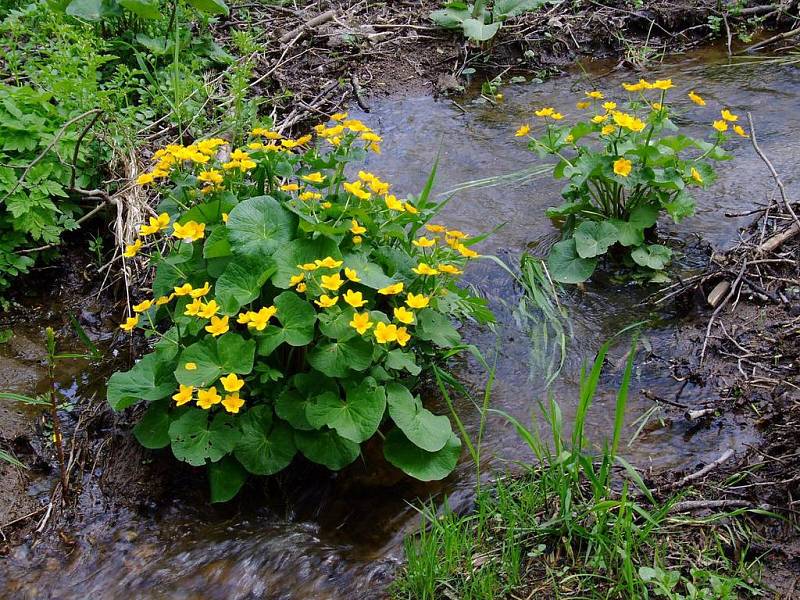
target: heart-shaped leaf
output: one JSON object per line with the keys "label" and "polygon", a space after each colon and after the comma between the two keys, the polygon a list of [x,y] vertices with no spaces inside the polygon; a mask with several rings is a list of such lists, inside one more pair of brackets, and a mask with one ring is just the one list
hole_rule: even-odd
{"label": "heart-shaped leaf", "polygon": [[582,258],[592,258],[606,253],[609,247],[618,241],[618,236],[617,228],[612,224],[606,221],[594,222],[596,221],[583,221],[576,229],[574,233],[574,239],[578,256]]}
{"label": "heart-shaped leaf", "polygon": [[452,435],[452,428],[448,417],[435,415],[423,407],[421,401],[418,397],[414,397],[406,387],[398,383],[389,383],[386,387],[387,398],[390,417],[410,441],[420,448],[428,452],[437,452],[443,448]]}
{"label": "heart-shaped leaf", "polygon": [[141,400],[153,401],[168,397],[176,388],[175,379],[171,374],[174,368],[174,361],[162,361],[156,352],[145,356],[128,371],[114,373],[109,379],[107,389],[107,399],[113,410],[119,411]]}
{"label": "heart-shaped leaf", "polygon": [[320,428],[326,425],[337,432],[340,436],[357,443],[365,441],[373,436],[382,421],[386,406],[385,390],[371,377],[367,377],[357,385],[347,385],[345,398],[338,394],[327,392],[313,399],[306,407],[306,415],[310,424],[316,428]]}
{"label": "heart-shaped leaf", "polygon": [[215,295],[220,304],[223,314],[230,315],[236,314],[242,306],[258,298],[263,286],[276,270],[275,262],[270,257],[256,256],[245,256],[229,262],[227,266],[215,284]]}
{"label": "heart-shaped leaf", "polygon": [[314,368],[331,377],[347,377],[351,371],[363,371],[371,365],[373,349],[373,345],[360,337],[344,341],[332,341],[318,345],[308,353],[307,360]]}
{"label": "heart-shaped leaf", "polygon": [[577,253],[575,240],[571,238],[557,243],[551,248],[547,262],[552,278],[556,281],[563,283],[580,283],[588,279],[593,273],[597,263],[597,258],[581,258]]}
{"label": "heart-shaped leaf", "polygon": [[296,453],[296,449],[292,432],[284,423],[273,419],[272,409],[265,405],[258,405],[248,410],[242,417],[240,425],[242,432],[234,453],[239,462],[251,473],[258,475],[270,475],[280,471],[290,464]]}
{"label": "heart-shaped leaf", "polygon": [[169,435],[172,442],[172,451],[176,458],[194,466],[201,466],[208,460],[214,462],[233,451],[240,434],[235,418],[231,415],[226,413],[217,413],[209,425],[209,412],[198,408],[190,408],[181,416],[170,424]]}
{"label": "heart-shaped leaf", "polygon": [[[230,373],[249,374],[252,370],[256,344],[254,340],[246,340],[236,333],[227,333],[217,338],[208,336],[185,349],[182,353],[175,372],[175,377],[182,385],[191,385],[197,387],[207,387],[213,384],[221,375]],[[185,368],[188,363],[194,363],[197,367],[191,370]]]}
{"label": "heart-shaped leaf", "polygon": [[232,251],[236,254],[244,256],[270,256],[279,248],[290,241],[294,236],[297,229],[297,217],[284,208],[273,198],[269,196],[258,196],[242,202],[231,210],[227,223],[228,235]]}
{"label": "heart-shaped leaf", "polygon": [[657,244],[638,247],[631,252],[631,257],[637,264],[660,272],[670,262],[672,255],[672,251],[664,245]]}
{"label": "heart-shaped leaf", "polygon": [[333,429],[324,431],[295,431],[295,442],[297,447],[305,457],[316,463],[321,464],[332,470],[340,470],[354,461],[360,455],[360,445],[340,436]]}
{"label": "heart-shaped leaf", "polygon": [[231,456],[225,456],[220,460],[209,465],[208,470],[210,493],[210,498],[212,503],[219,503],[228,501],[237,495],[247,479],[248,473],[237,460]]}
{"label": "heart-shaped leaf", "polygon": [[388,462],[397,467],[410,476],[422,481],[428,481],[441,480],[454,470],[461,452],[461,440],[453,434],[442,449],[437,452],[428,452],[420,448],[408,439],[400,429],[395,428],[388,433],[384,442],[384,455]]}

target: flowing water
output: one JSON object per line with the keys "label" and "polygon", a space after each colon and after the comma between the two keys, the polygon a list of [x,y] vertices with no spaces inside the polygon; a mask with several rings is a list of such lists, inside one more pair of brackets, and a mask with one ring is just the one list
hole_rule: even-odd
{"label": "flowing water", "polygon": [[[0,579],[7,598],[184,598],[188,599],[305,598],[344,599],[381,597],[394,569],[402,560],[402,538],[419,523],[414,504],[430,496],[440,503],[446,494],[455,508],[469,509],[475,469],[465,457],[457,471],[445,481],[428,485],[411,482],[364,461],[335,476],[307,466],[269,486],[275,499],[267,508],[254,501],[231,508],[210,507],[180,488],[172,491],[173,502],[107,512],[102,501],[90,498],[88,511],[71,528],[71,552],[42,561],[29,543],[16,549],[0,564]],[[591,64],[587,73],[503,88],[505,100],[497,106],[468,99],[458,104],[425,96],[382,101],[361,117],[384,136],[383,155],[370,157],[367,168],[393,183],[396,192],[418,192],[439,154],[438,194],[466,181],[519,171],[537,161],[512,134],[518,125],[531,119],[533,108],[551,104],[569,115],[585,89],[615,90],[630,76],[606,70],[609,65]],[[574,410],[581,364],[592,360],[601,343],[628,324],[650,318],[638,357],[627,419],[627,436],[634,437],[640,418],[653,408],[653,394],[694,407],[715,400],[715,391],[671,375],[670,366],[679,364],[688,345],[683,327],[693,317],[654,310],[642,304],[652,289],[600,280],[583,291],[572,289],[563,300],[570,316],[567,361],[551,390],[569,423]],[[676,120],[693,134],[706,135],[720,105],[755,114],[760,142],[792,193],[797,191],[793,154],[800,125],[800,71],[789,65],[726,66],[724,54],[712,49],[675,58],[647,73],[648,77],[672,77],[677,85],[671,97],[683,99],[690,88],[701,92],[710,105],[703,109],[683,102]],[[515,322],[513,311],[522,291],[491,261],[476,261],[466,279],[488,298],[502,324],[496,335],[468,327],[465,333],[498,368],[491,404],[528,423],[537,416],[537,401],[546,399],[544,364],[557,347],[541,338],[539,326]],[[440,219],[451,227],[475,233],[503,226],[479,248],[513,263],[522,255],[554,240],[554,230],[543,214],[546,207],[558,204],[560,185],[545,177],[459,191]],[[700,262],[699,238],[721,250],[737,241],[737,228],[752,217],[726,218],[724,213],[749,211],[773,189],[765,169],[745,139],[733,140],[733,160],[719,167],[719,184],[698,196],[698,213],[679,227],[662,221],[661,230],[682,253],[676,262],[676,273],[689,274]],[[687,469],[756,440],[755,432],[731,415],[699,427],[673,412],[645,426],[623,452],[640,469]],[[614,395],[629,342],[622,340],[613,347],[598,397],[589,413],[587,431],[592,442],[601,443],[613,426]],[[485,473],[532,457],[507,423],[493,416],[484,437]],[[96,373],[67,375],[63,386],[77,396],[98,393]],[[486,373],[465,359],[458,370],[462,379],[479,391]],[[478,427],[477,411],[466,401],[458,407],[471,433]],[[29,372],[11,387],[28,394],[41,372]],[[48,487],[39,483],[28,491],[36,499],[46,497]],[[8,350],[0,362],[4,370],[20,357]]]}

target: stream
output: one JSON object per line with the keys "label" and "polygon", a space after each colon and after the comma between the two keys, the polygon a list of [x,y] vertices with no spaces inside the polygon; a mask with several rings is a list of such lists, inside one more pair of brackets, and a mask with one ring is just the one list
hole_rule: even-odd
{"label": "stream", "polygon": [[[439,506],[446,495],[454,510],[469,510],[476,472],[465,451],[458,469],[445,481],[421,485],[360,460],[338,475],[304,465],[267,486],[273,494],[269,503],[241,502],[235,508],[211,506],[185,489],[174,489],[169,502],[111,510],[89,483],[79,502],[85,513],[70,522],[70,551],[40,558],[33,543],[24,543],[0,559],[0,598],[284,599],[379,599],[403,558],[403,538],[419,524],[419,504],[431,497]],[[627,325],[649,319],[637,357],[626,422],[622,454],[640,470],[681,470],[712,460],[728,448],[738,450],[757,441],[757,434],[745,420],[729,414],[699,425],[683,418],[680,410],[654,412],[653,395],[694,407],[713,402],[717,392],[670,374],[692,349],[693,316],[666,305],[660,311],[643,302],[656,288],[595,278],[585,291],[569,287],[562,298],[570,318],[566,360],[550,391],[570,424],[577,400],[581,365],[591,361],[601,344]],[[370,156],[364,168],[391,182],[397,195],[420,191],[438,154],[440,158],[435,192],[441,194],[467,181],[522,171],[539,162],[512,133],[522,122],[531,121],[533,110],[547,104],[573,118],[584,91],[595,88],[622,99],[620,83],[640,77],[611,71],[611,63],[584,64],[585,71],[543,82],[503,85],[504,100],[496,105],[477,101],[474,95],[455,103],[426,96],[375,101],[369,114],[352,113],[384,136],[383,154]],[[707,135],[724,105],[740,115],[753,112],[760,144],[782,176],[790,194],[799,192],[793,153],[800,128],[800,69],[770,64],[728,66],[724,51],[714,47],[670,59],[644,74],[649,78],[674,78],[677,122],[699,137]],[[538,416],[538,402],[547,400],[546,368],[560,350],[552,337],[544,339],[541,324],[515,320],[514,311],[522,292],[495,263],[485,260],[473,262],[465,279],[490,301],[500,324],[495,333],[467,326],[465,334],[497,368],[491,404],[528,424]],[[459,191],[442,212],[441,223],[475,234],[503,226],[477,248],[515,265],[520,255],[555,241],[555,232],[543,210],[559,203],[560,184],[545,176]],[[736,137],[729,142],[734,160],[719,164],[719,182],[697,196],[698,213],[678,227],[662,219],[659,231],[677,251],[672,276],[692,274],[708,254],[700,240],[721,251],[737,241],[737,229],[753,217],[725,218],[725,213],[747,212],[763,201],[774,185],[747,140]],[[615,396],[630,342],[624,337],[615,342],[585,429],[591,442],[599,445],[613,429]],[[29,394],[42,389],[44,375],[39,351],[18,343],[0,345],[0,383],[4,389]],[[530,461],[532,454],[505,420],[491,415],[484,438],[484,475],[514,468],[514,461]],[[107,367],[88,371],[82,366],[61,374],[59,384],[72,397],[102,396]],[[479,395],[487,375],[474,360],[460,359],[457,375]],[[0,400],[0,426],[35,418]],[[34,503],[45,501],[53,479],[39,475],[27,490]],[[457,406],[471,434],[478,432],[478,412],[468,400]],[[685,97],[692,88],[709,101],[706,108],[694,107]],[[32,340],[36,333],[22,328],[15,337]],[[100,322],[92,337],[109,337]],[[173,460],[166,452],[154,460]],[[430,399],[439,413],[447,410]]]}

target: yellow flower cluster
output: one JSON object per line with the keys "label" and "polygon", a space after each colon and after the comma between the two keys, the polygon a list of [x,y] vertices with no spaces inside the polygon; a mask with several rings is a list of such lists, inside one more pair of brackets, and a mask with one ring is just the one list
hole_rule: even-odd
{"label": "yellow flower cluster", "polygon": [[378,154],[382,153],[380,145],[383,139],[370,128],[358,119],[350,119],[348,113],[336,113],[329,118],[334,123],[333,125],[319,124],[313,127],[318,136],[337,148],[342,143],[344,134],[356,134],[360,140],[366,142],[366,148]]}
{"label": "yellow flower cluster", "polygon": [[[218,388],[214,385],[206,389],[200,388],[196,389],[194,386],[181,384],[177,392],[172,397],[178,407],[185,405],[195,399],[195,392],[197,406],[207,411],[213,406],[221,404],[227,412],[234,414],[239,412],[245,402],[240,394],[245,382],[233,372],[220,378],[219,382],[222,386],[225,396],[220,395]],[[195,363],[187,363],[184,368],[187,368]]]}

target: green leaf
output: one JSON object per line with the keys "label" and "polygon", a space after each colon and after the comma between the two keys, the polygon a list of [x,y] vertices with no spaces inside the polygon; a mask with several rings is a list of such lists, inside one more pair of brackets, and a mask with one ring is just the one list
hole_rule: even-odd
{"label": "green leaf", "polygon": [[663,206],[667,212],[673,219],[674,223],[679,223],[684,219],[693,215],[695,211],[695,203],[693,197],[684,191],[680,191],[671,201],[663,203]]}
{"label": "green leaf", "polygon": [[308,353],[307,360],[314,368],[331,377],[347,377],[351,371],[363,371],[371,365],[373,349],[372,344],[359,337],[344,341],[332,341],[318,345]]}
{"label": "green leaf", "polygon": [[161,17],[159,2],[156,0],[117,0],[120,6],[130,11],[141,18],[147,20],[154,20]]}
{"label": "green leaf", "polygon": [[320,331],[324,335],[330,338],[340,341],[345,341],[355,337],[358,335],[355,329],[349,325],[353,318],[355,311],[352,307],[348,307],[343,310],[328,310],[319,314]]}
{"label": "green leaf", "polygon": [[557,243],[551,248],[547,261],[548,267],[554,280],[561,283],[579,283],[588,279],[596,268],[597,258],[581,258],[577,253],[575,240],[571,238]]}
{"label": "green leaf", "polygon": [[[249,374],[252,370],[256,344],[254,340],[245,340],[239,335],[235,333],[227,333],[217,338],[208,336],[202,340],[191,345],[183,351],[175,371],[175,377],[182,385],[192,385],[196,387],[207,387],[214,383],[221,375],[230,373]],[[187,370],[184,365],[194,362],[197,366],[197,370]]]}
{"label": "green leaf", "polygon": [[232,254],[228,237],[228,229],[224,226],[216,226],[207,239],[203,247],[203,257],[207,259],[214,258],[224,258]]}
{"label": "green leaf", "polygon": [[618,233],[616,227],[612,224],[606,221],[594,222],[596,221],[583,221],[576,229],[574,233],[574,237],[576,249],[578,256],[582,258],[592,258],[606,253],[609,247],[618,241]]}
{"label": "green leaf", "polygon": [[172,442],[172,451],[176,458],[194,466],[202,466],[208,459],[214,462],[233,451],[240,433],[233,415],[226,413],[217,413],[209,425],[209,412],[198,408],[190,408],[180,417],[172,422],[169,428],[169,435]]}
{"label": "green leaf", "polygon": [[279,288],[286,289],[290,287],[290,278],[299,272],[297,265],[313,262],[317,259],[321,259],[330,256],[337,260],[342,258],[338,246],[332,239],[321,237],[316,239],[300,238],[292,241],[275,252],[273,257],[276,263],[277,269],[272,279],[272,284]]}
{"label": "green leaf", "polygon": [[431,341],[438,346],[447,348],[457,345],[461,340],[461,336],[453,326],[448,317],[431,308],[427,308],[420,311],[417,315],[417,323],[416,334],[419,339]]}
{"label": "green leaf", "polygon": [[639,265],[658,271],[662,271],[670,261],[672,256],[672,251],[664,245],[657,244],[638,247],[631,252],[631,258]]}
{"label": "green leaf", "polygon": [[352,463],[360,455],[360,445],[342,437],[332,430],[323,431],[295,431],[295,441],[298,448],[305,457],[316,463],[321,464],[332,470],[339,470]]}
{"label": "green leaf", "polygon": [[103,19],[121,14],[116,2],[112,0],[74,0],[67,5],[66,14],[73,17],[91,22],[97,22]]}
{"label": "green leaf", "polygon": [[262,287],[276,270],[275,262],[271,258],[262,256],[244,256],[229,263],[215,285],[215,295],[220,304],[223,314],[230,315],[236,314],[242,306],[251,302],[260,296]]}
{"label": "green leaf", "polygon": [[437,416],[423,407],[420,398],[412,395],[406,387],[398,383],[389,383],[386,387],[386,392],[390,416],[409,441],[427,452],[437,452],[443,448],[453,434],[451,425],[447,416]]}
{"label": "green leaf", "polygon": [[258,196],[242,202],[232,209],[227,222],[228,234],[232,251],[237,254],[245,256],[270,256],[278,249],[291,240],[297,229],[297,217],[284,208],[273,198],[269,196]]}
{"label": "green leaf", "polygon": [[394,280],[386,275],[380,265],[369,261],[367,257],[362,254],[352,254],[344,257],[344,266],[356,270],[358,276],[361,280],[360,284],[375,290],[385,287],[395,282]]}
{"label": "green leaf", "polygon": [[225,456],[220,460],[209,465],[208,472],[210,491],[210,498],[212,503],[220,503],[229,501],[237,495],[246,481],[248,476],[247,472],[237,460],[230,456]]}
{"label": "green leaf", "polygon": [[646,205],[635,208],[631,213],[628,222],[644,230],[654,225],[658,218],[658,208],[652,206]]}
{"label": "green leaf", "polygon": [[469,18],[463,21],[462,25],[465,36],[475,41],[483,42],[488,40],[495,36],[501,26],[501,22],[498,22],[487,24],[477,19]]}
{"label": "green leaf", "polygon": [[382,421],[386,406],[385,390],[372,377],[367,377],[357,385],[346,385],[346,399],[339,394],[327,392],[313,399],[306,407],[306,415],[310,424],[318,429],[326,425],[337,432],[342,437],[357,443],[365,441],[373,436]]}
{"label": "green leaf", "polygon": [[170,424],[170,418],[168,410],[169,406],[169,400],[160,400],[152,403],[133,430],[134,435],[141,445],[149,449],[158,449],[163,448],[170,444],[169,428]]}
{"label": "green leaf", "polygon": [[296,449],[292,432],[282,421],[274,421],[271,408],[264,405],[257,405],[246,412],[241,419],[241,426],[242,434],[236,446],[234,453],[239,462],[250,472],[257,475],[269,475],[279,472],[290,464],[296,453]]}
{"label": "green leaf", "polygon": [[141,400],[150,401],[159,400],[168,396],[177,388],[175,381],[170,372],[174,369],[174,363],[161,361],[156,353],[145,355],[130,371],[113,373],[108,382],[107,393],[107,399],[112,409],[119,411]]}
{"label": "green leaf", "polygon": [[508,18],[536,10],[545,4],[547,0],[496,0],[493,5],[493,16],[496,20]]}
{"label": "green leaf", "polygon": [[308,421],[306,415],[306,409],[311,399],[298,391],[293,389],[284,389],[275,402],[275,411],[277,415],[286,421],[297,430],[311,430],[315,428]]}
{"label": "green leaf", "polygon": [[395,428],[388,433],[384,442],[384,456],[388,461],[408,475],[422,481],[428,481],[441,480],[454,470],[461,452],[461,441],[455,434],[451,435],[443,448],[436,452],[428,452],[418,447],[407,438],[400,429]]}
{"label": "green leaf", "polygon": [[405,369],[407,371],[412,375],[416,376],[422,371],[421,367],[416,364],[414,354],[404,352],[398,348],[387,353],[386,357],[385,366],[392,369],[399,370]]}
{"label": "green leaf", "polygon": [[223,14],[227,16],[229,13],[229,9],[223,0],[186,0],[189,4],[199,11],[210,14]]}
{"label": "green leaf", "polygon": [[439,26],[448,29],[457,29],[462,27],[463,22],[471,16],[471,12],[466,8],[465,4],[463,8],[457,8],[453,5],[457,3],[451,3],[448,8],[434,11],[430,13],[429,17]]}
{"label": "green leaf", "polygon": [[619,244],[627,247],[632,246],[640,246],[644,241],[644,232],[642,228],[635,224],[625,221],[614,219],[609,221],[617,230]]}
{"label": "green leaf", "polygon": [[282,326],[284,340],[291,346],[305,346],[312,341],[314,334],[314,328],[317,317],[316,312],[311,304],[295,293],[287,290],[274,298],[274,304],[277,309],[276,317]]}

